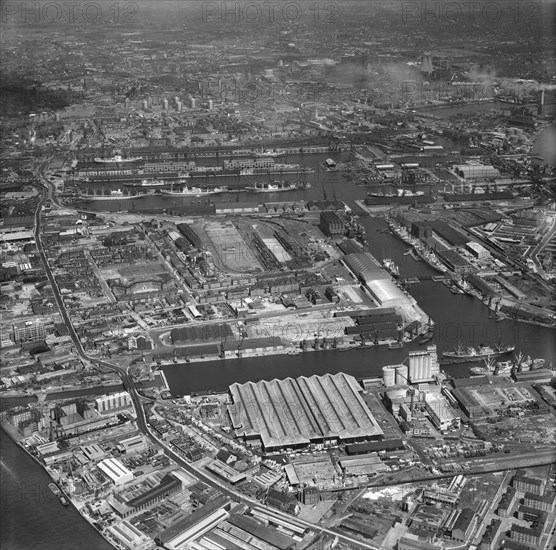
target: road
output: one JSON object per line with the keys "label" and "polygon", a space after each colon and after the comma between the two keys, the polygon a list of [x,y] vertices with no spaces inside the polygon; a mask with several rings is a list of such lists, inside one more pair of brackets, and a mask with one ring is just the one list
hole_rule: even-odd
{"label": "road", "polygon": [[67,327],[77,353],[83,360],[117,372],[130,395],[135,411],[138,429],[155,444],[163,448],[166,454],[185,470],[198,480],[202,481],[215,488],[233,500],[240,502],[256,510],[260,510],[277,518],[310,530],[316,533],[325,533],[334,537],[353,548],[359,548],[373,550],[379,550],[379,547],[292,516],[276,509],[267,507],[256,501],[229,487],[218,479],[199,469],[185,460],[171,449],[165,442],[159,439],[149,428],[141,397],[138,393],[134,380],[126,369],[113,363],[88,356],[84,350],[67,311],[61,293],[46,256],[41,237],[41,213],[42,207],[48,195],[48,186],[38,185],[39,189],[43,194],[35,212],[35,224],[34,233],[36,245],[48,279],[51,285],[56,302],[63,320]]}

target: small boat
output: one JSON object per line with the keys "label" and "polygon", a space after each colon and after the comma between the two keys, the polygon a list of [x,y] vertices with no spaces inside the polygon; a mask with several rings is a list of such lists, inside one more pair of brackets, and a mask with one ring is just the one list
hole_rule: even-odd
{"label": "small boat", "polygon": [[69,501],[64,495],[60,495],[59,498],[60,502],[63,506],[67,506],[69,505]]}
{"label": "small boat", "polygon": [[400,349],[404,348],[404,342],[394,342],[388,344],[388,349],[391,350]]}

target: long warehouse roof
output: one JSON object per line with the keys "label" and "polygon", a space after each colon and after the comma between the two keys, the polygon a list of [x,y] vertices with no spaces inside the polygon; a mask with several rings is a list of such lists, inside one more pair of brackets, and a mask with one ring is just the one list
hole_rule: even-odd
{"label": "long warehouse roof", "polygon": [[291,446],[306,445],[312,441],[333,438],[347,439],[376,437],[384,434],[359,394],[360,389],[354,377],[343,373],[293,379],[262,381],[257,383],[233,384],[230,389],[234,405],[228,406],[233,425],[239,435],[247,437],[259,437],[266,449]]}

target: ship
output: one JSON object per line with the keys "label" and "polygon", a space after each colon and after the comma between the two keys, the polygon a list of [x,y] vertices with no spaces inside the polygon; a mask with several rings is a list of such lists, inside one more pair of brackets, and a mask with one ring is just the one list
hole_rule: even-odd
{"label": "ship", "polygon": [[143,159],[143,157],[134,157],[124,158],[120,155],[116,155],[110,158],[103,158],[97,157],[93,160],[98,163],[104,163],[108,164],[113,163],[126,163],[135,162],[139,161]]}
{"label": "ship", "polygon": [[59,500],[62,505],[66,506],[70,505],[68,500],[56,483],[52,482],[53,483],[49,483],[48,487],[52,492]]}
{"label": "ship", "polygon": [[388,344],[388,349],[390,350],[401,349],[405,346],[404,342],[392,342]]}
{"label": "ship", "polygon": [[489,358],[496,357],[508,354],[514,351],[515,345],[492,348],[488,346],[479,345],[477,348],[473,347],[464,348],[460,343],[454,352],[444,352],[442,357],[448,360],[457,362],[460,361],[480,361]]}
{"label": "ship", "polygon": [[145,187],[149,188],[154,187],[160,187],[165,186],[170,184],[163,180],[156,180],[158,179],[150,180],[144,179],[139,182],[129,182],[123,183],[124,187]]}
{"label": "ship", "polygon": [[218,194],[224,193],[229,189],[217,187],[211,188],[189,187],[185,186],[182,190],[178,191],[170,190],[161,190],[161,193],[165,195],[182,196],[200,196]]}
{"label": "ship", "polygon": [[372,192],[368,192],[367,195],[367,197],[387,197],[392,198],[397,196],[397,194],[391,193],[384,193]]}
{"label": "ship", "polygon": [[383,264],[385,268],[393,277],[398,278],[400,277],[400,274],[398,266],[389,258],[385,258],[383,261]]}
{"label": "ship", "polygon": [[269,150],[264,150],[260,149],[262,150],[254,152],[255,157],[272,157],[274,158],[284,156],[287,154],[284,152],[273,150],[275,151]]}
{"label": "ship", "polygon": [[259,193],[265,193],[287,191],[293,191],[299,189],[296,184],[283,181],[277,181],[273,183],[258,183],[256,182],[252,185],[245,187],[246,192],[247,191]]}

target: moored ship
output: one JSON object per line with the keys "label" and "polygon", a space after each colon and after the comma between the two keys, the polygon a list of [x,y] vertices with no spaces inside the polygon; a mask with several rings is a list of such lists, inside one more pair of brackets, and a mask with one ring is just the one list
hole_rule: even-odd
{"label": "moored ship", "polygon": [[57,497],[62,505],[66,506],[70,505],[68,500],[56,483],[53,482],[48,484],[49,489],[51,490],[53,494]]}
{"label": "moored ship", "polygon": [[103,163],[107,164],[116,163],[126,163],[135,162],[139,161],[143,159],[143,157],[133,157],[125,158],[120,155],[116,155],[109,158],[103,158],[97,157],[93,160],[98,163]]}
{"label": "moored ship", "polygon": [[200,196],[218,194],[224,193],[228,189],[217,187],[212,188],[204,187],[205,188],[197,187],[186,187],[178,191],[172,190],[161,190],[161,193],[165,195],[184,196]]}
{"label": "moored ship", "polygon": [[492,348],[488,346],[469,347],[465,348],[460,344],[454,352],[443,352],[443,358],[452,362],[465,361],[480,361],[489,358],[496,357],[508,354],[514,351],[515,345]]}
{"label": "moored ship", "polygon": [[300,189],[296,184],[286,182],[282,181],[283,182],[265,183],[258,183],[256,182],[252,185],[246,187],[245,190],[247,191],[259,193],[265,193],[287,191],[292,191]]}

